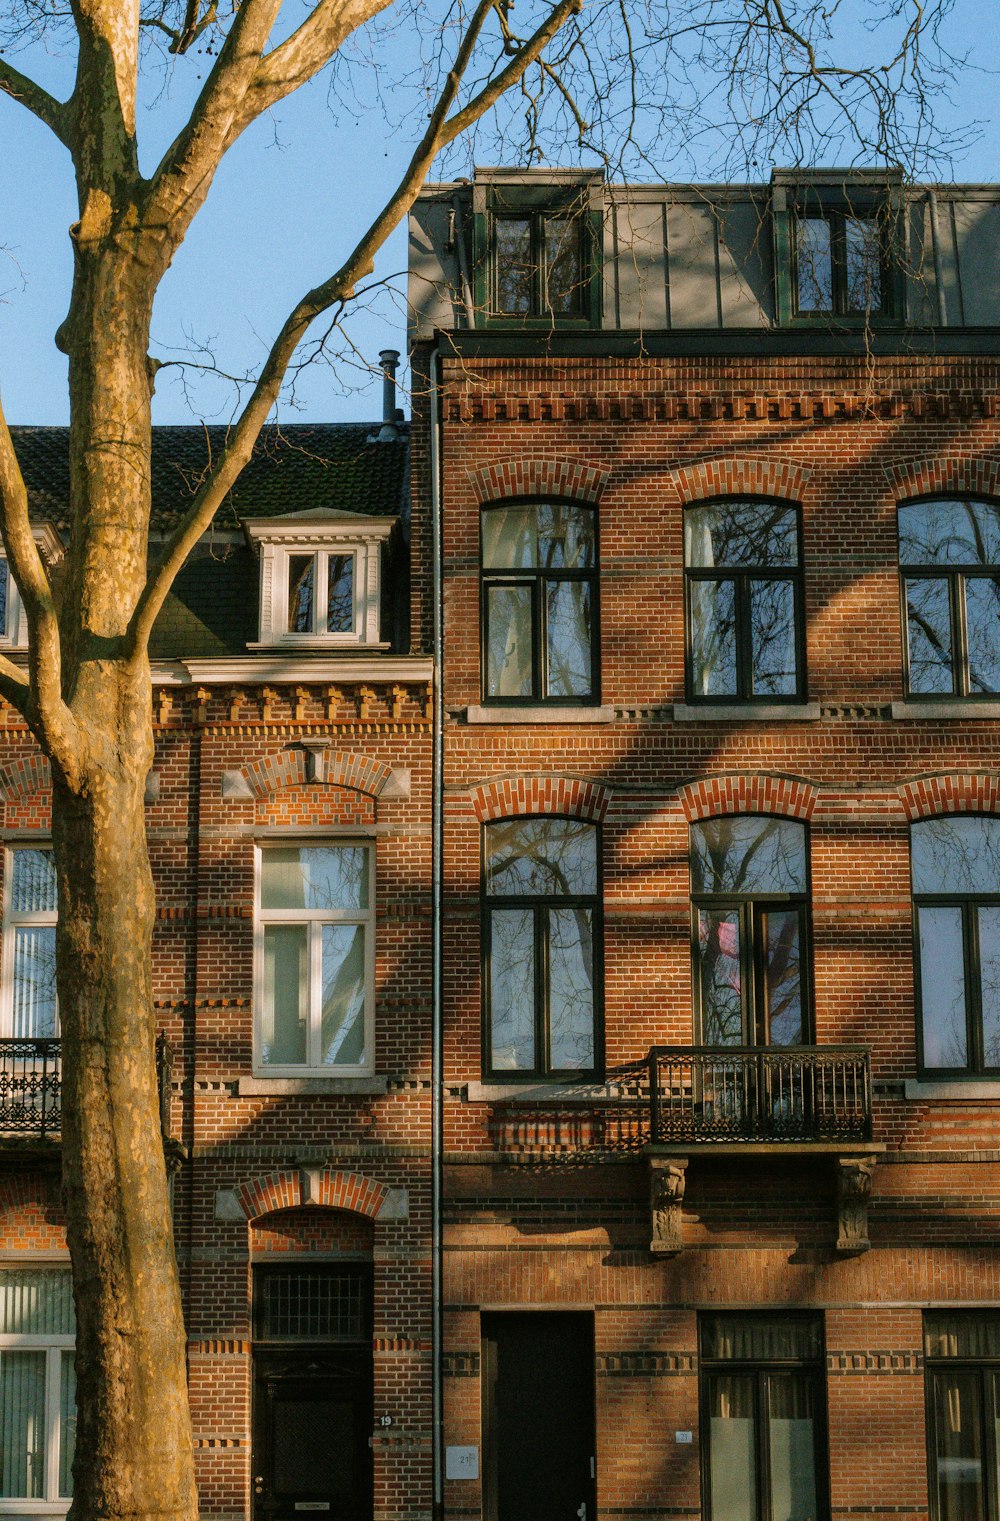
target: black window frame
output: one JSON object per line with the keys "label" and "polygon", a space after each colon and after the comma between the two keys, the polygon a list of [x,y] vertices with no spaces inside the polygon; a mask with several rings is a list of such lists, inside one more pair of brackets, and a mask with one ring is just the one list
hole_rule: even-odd
{"label": "black window frame", "polygon": [[[766,1406],[767,1380],[776,1374],[798,1373],[811,1382],[817,1415],[814,1431],[814,1457],[817,1486],[817,1521],[830,1521],[829,1422],[824,1318],[821,1312],[775,1311],[701,1312],[699,1316],[699,1418],[701,1429],[701,1488],[705,1521],[726,1521],[713,1513],[711,1486],[711,1382],[714,1377],[754,1377],[755,1457],[757,1474],[756,1521],[773,1521],[771,1510],[768,1421],[761,1418]],[[812,1326],[818,1335],[819,1350],[815,1357],[746,1359],[738,1358],[714,1358],[706,1354],[707,1330],[714,1317],[760,1322],[777,1320]]]}
{"label": "black window frame", "polygon": [[[980,907],[1000,907],[1000,884],[996,893],[911,893],[913,959],[918,1071],[921,1078],[930,1081],[979,1080],[1000,1081],[1000,1066],[985,1066],[982,1012],[982,970],[979,938],[978,911]],[[919,911],[921,907],[958,907],[961,911],[967,1047],[971,1061],[964,1067],[929,1067],[925,1064],[924,1015],[921,965]],[[997,814],[965,813],[915,820],[910,825],[910,847],[912,860],[913,831],[923,824],[970,817],[997,818]]]}
{"label": "black window frame", "polygon": [[[854,330],[903,326],[906,313],[905,244],[905,190],[900,172],[844,170],[819,171],[812,177],[788,171],[775,171],[772,177],[772,208],[777,321],[783,326]],[[798,223],[803,217],[824,219],[831,223],[833,307],[828,311],[798,309]],[[878,221],[881,257],[880,306],[878,310],[849,310],[846,299],[846,222],[850,219]]]}
{"label": "black window frame", "polygon": [[[775,496],[728,493],[688,503],[682,515],[682,547],[684,570],[685,689],[687,704],[709,707],[736,705],[747,708],[776,705],[795,706],[807,701],[805,592],[802,507],[798,502]],[[687,526],[688,513],[724,503],[766,504],[792,511],[795,516],[798,563],[795,567],[781,566],[696,567],[688,565]],[[750,605],[750,581],[783,581],[792,583],[796,671],[795,693],[785,695],[757,694],[753,692],[753,644]],[[736,645],[737,693],[697,693],[694,681],[694,625],[691,587],[696,582],[721,582],[734,581],[734,621]]]}
{"label": "black window frame", "polygon": [[[765,944],[760,924],[761,914],[776,909],[797,910],[799,923],[800,981],[802,1008],[802,1041],[794,1049],[811,1045],[814,1034],[811,907],[812,903],[811,846],[808,823],[779,814],[737,813],[696,820],[689,826],[690,940],[693,1001],[693,1023],[698,1044],[705,1044],[699,925],[699,909],[736,910],[740,916],[740,976],[742,1035],[742,1047],[770,1048],[766,1003]],[[702,824],[740,817],[777,819],[803,829],[806,882],[805,891],[796,894],[764,893],[697,893],[693,890],[695,857],[695,829]],[[717,1046],[720,1051],[738,1047]]]}
{"label": "black window frame", "polygon": [[981,1438],[985,1480],[986,1521],[1000,1521],[1000,1465],[996,1457],[996,1446],[990,1440],[1000,1413],[1000,1395],[995,1391],[993,1374],[1000,1380],[1000,1354],[941,1356],[928,1351],[928,1326],[936,1313],[953,1320],[959,1317],[969,1322],[1000,1319],[1000,1311],[987,1309],[927,1310],[923,1311],[925,1422],[929,1512],[930,1521],[943,1521],[938,1504],[937,1460],[938,1449],[933,1391],[934,1374],[947,1369],[978,1374],[980,1383]]}
{"label": "black window frame", "polygon": [[[585,172],[551,180],[520,175],[497,175],[489,180],[478,177],[474,189],[474,297],[478,320],[482,326],[524,329],[557,328],[600,328],[602,300],[602,261],[603,181],[600,176]],[[531,309],[524,313],[501,311],[498,298],[499,264],[496,227],[506,219],[529,221],[533,268]],[[568,217],[577,223],[579,279],[570,311],[557,311],[546,303],[545,220]]]}
{"label": "black window frame", "polygon": [[[251,1295],[251,1319],[253,1339],[256,1345],[293,1350],[305,1346],[351,1347],[369,1345],[374,1325],[374,1274],[371,1262],[327,1260],[317,1261],[311,1257],[292,1254],[284,1261],[263,1262],[254,1265]],[[358,1336],[324,1336],[308,1333],[298,1336],[268,1334],[267,1315],[267,1285],[279,1277],[297,1271],[323,1277],[349,1279],[360,1286],[361,1322]]]}
{"label": "black window frame", "polygon": [[[479,515],[480,614],[480,662],[482,703],[491,707],[592,707],[600,704],[600,521],[596,505],[552,494],[544,497],[513,497],[481,504]],[[542,507],[548,505],[565,505],[590,513],[593,524],[593,566],[588,570],[534,568],[518,569],[488,569],[484,562],[484,521],[487,513],[517,507]],[[590,586],[591,624],[591,688],[588,693],[576,696],[548,693],[547,641],[547,583],[584,582]],[[497,695],[489,693],[489,592],[492,587],[531,587],[531,634],[532,690],[530,695]]]}
{"label": "black window frame", "polygon": [[[604,1066],[603,852],[602,829],[600,822],[560,813],[538,813],[488,820],[480,830],[481,869],[480,956],[482,1018],[482,1067],[484,1080],[493,1083],[549,1083],[554,1085],[603,1079]],[[595,894],[491,894],[488,890],[487,832],[491,824],[525,822],[542,819],[571,820],[594,830],[596,875]],[[594,1065],[590,1068],[552,1068],[550,1058],[550,985],[548,978],[547,931],[542,924],[542,916],[553,908],[589,908],[592,914],[593,998],[593,1039]],[[492,1011],[491,1004],[492,928],[491,911],[495,908],[532,910],[534,920],[535,968],[533,1017],[536,1063],[533,1069],[493,1067],[492,1061]]]}
{"label": "black window frame", "polygon": [[[906,699],[929,703],[961,701],[975,703],[1000,701],[1000,690],[981,692],[971,691],[968,643],[967,601],[963,592],[968,579],[1000,580],[1000,561],[982,565],[951,565],[943,563],[903,561],[897,549],[902,639],[903,687]],[[910,646],[907,583],[915,580],[935,580],[948,582],[949,622],[952,650],[952,690],[948,692],[921,691],[910,686]],[[925,504],[973,501],[993,506],[1000,505],[997,499],[986,494],[933,493],[901,501],[896,505],[897,547],[900,541],[899,514],[904,509]]]}

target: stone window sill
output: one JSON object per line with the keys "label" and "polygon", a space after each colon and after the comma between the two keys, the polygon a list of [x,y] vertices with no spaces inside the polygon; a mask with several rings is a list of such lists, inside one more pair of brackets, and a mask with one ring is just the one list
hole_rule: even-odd
{"label": "stone window sill", "polygon": [[819,703],[785,704],[734,703],[730,704],[707,703],[703,704],[674,704],[673,715],[675,722],[745,723],[750,722],[808,722],[819,721],[821,714]]}
{"label": "stone window sill", "polygon": [[465,711],[467,724],[518,725],[583,724],[608,723],[614,720],[614,708],[605,705],[584,707],[539,704],[520,706],[468,706]]}
{"label": "stone window sill", "polygon": [[904,1084],[904,1095],[907,1100],[930,1100],[992,1102],[1000,1103],[1000,1081],[976,1080],[931,1081],[923,1080],[906,1080]]}
{"label": "stone window sill", "polygon": [[299,1077],[239,1077],[236,1093],[240,1096],[308,1097],[377,1095],[386,1093],[388,1089],[388,1076],[323,1077],[318,1075]]}
{"label": "stone window sill", "polygon": [[901,702],[894,701],[891,705],[891,715],[894,720],[925,720],[930,719],[993,720],[1000,719],[1000,702],[984,701],[947,700],[934,702],[910,700]]}

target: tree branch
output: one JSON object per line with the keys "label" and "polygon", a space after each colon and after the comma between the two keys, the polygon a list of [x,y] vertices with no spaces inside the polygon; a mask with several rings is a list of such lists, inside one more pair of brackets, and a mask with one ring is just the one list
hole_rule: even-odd
{"label": "tree branch", "polygon": [[68,146],[68,107],[54,98],[42,87],[18,70],[6,58],[0,57],[0,93],[5,94],[22,105],[48,126],[55,135],[64,145]]}

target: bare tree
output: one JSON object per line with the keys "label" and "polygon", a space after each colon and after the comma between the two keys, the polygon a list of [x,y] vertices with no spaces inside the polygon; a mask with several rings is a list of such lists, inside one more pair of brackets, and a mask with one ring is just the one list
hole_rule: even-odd
{"label": "bare tree", "polygon": [[[515,31],[508,0],[479,0],[469,8],[444,0],[309,0],[297,25],[282,16],[282,0],[177,0],[33,0],[9,0],[0,21],[8,46],[0,56],[0,93],[36,115],[65,147],[75,173],[79,215],[71,230],[75,266],[69,312],[56,338],[69,359],[70,528],[58,596],[31,534],[27,494],[9,431],[0,412],[0,529],[29,623],[28,669],[0,657],[0,693],[23,715],[52,765],[54,847],[58,885],[57,978],[64,1053],[63,1169],[78,1318],[79,1412],[74,1517],[196,1517],[182,1319],[158,1126],[150,956],[154,903],[143,821],[143,787],[153,754],[148,636],[174,579],[246,463],[303,341],[317,319],[333,320],[370,276],[376,252],[407,213],[438,154],[500,104],[501,142],[518,127],[528,160],[540,152],[548,107],[555,136],[610,157],[613,142],[637,145],[641,156],[672,134],[707,132],[713,109],[691,81],[722,61],[718,99],[757,137],[804,144],[809,121],[825,142],[839,114],[853,118],[856,145],[918,165],[926,143],[927,67],[920,49],[949,0],[886,0],[895,32],[886,67],[839,68],[829,60],[828,24],[838,9],[807,0],[678,0],[672,4],[585,0],[530,0],[527,23]],[[151,571],[147,572],[153,361],[149,351],[153,298],[229,150],[248,126],[331,64],[336,68],[360,30],[387,23],[389,13],[412,30],[421,79],[434,81],[428,116],[402,178],[339,267],[291,308],[219,453]],[[188,119],[152,174],[140,173],[137,106],[146,43],[179,70],[199,47],[204,81]],[[13,63],[18,48],[43,32],[58,32],[76,62],[72,94],[60,101]]]}

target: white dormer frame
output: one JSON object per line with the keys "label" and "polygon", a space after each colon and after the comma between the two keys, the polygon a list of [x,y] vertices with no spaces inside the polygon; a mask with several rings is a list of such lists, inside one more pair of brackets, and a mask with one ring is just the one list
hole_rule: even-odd
{"label": "white dormer frame", "polygon": [[[0,649],[26,649],[28,642],[28,624],[22,601],[5,552],[0,545],[0,562],[7,581],[6,615],[0,633]],[[49,523],[32,528],[33,536],[46,568],[51,572],[62,558],[64,551],[62,542],[57,532]]]}
{"label": "white dormer frame", "polygon": [[[380,639],[381,571],[382,550],[398,521],[397,517],[368,517],[356,514],[332,514],[321,511],[289,515],[278,519],[253,520],[244,524],[247,537],[260,554],[260,598],[259,643],[249,647],[327,648],[338,646],[388,648],[388,642]],[[294,555],[329,555],[353,556],[353,625],[351,630],[297,632],[288,630],[289,558]]]}

